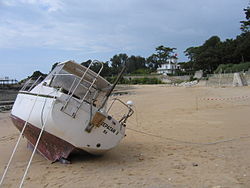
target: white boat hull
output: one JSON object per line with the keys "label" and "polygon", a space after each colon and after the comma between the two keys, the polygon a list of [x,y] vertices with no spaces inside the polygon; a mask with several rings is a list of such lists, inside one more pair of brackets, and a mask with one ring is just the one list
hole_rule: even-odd
{"label": "white boat hull", "polygon": [[[25,130],[24,135],[32,145],[35,145],[38,136],[44,124],[44,131],[38,146],[38,151],[48,159],[54,161],[55,161],[61,158],[67,158],[72,151],[76,149],[80,149],[88,152],[92,154],[101,154],[115,147],[125,135],[125,127],[108,115],[99,127],[94,126],[91,132],[84,131],[89,124],[90,120],[90,106],[87,102],[82,104],[77,114],[74,118],[66,114],[62,111],[63,103],[61,100],[62,95],[57,91],[55,96],[45,95],[38,95],[35,93],[28,93],[20,92],[18,95],[12,110],[11,115],[13,122],[17,128],[21,131],[26,122],[28,122]],[[98,110],[92,106],[92,115]]]}

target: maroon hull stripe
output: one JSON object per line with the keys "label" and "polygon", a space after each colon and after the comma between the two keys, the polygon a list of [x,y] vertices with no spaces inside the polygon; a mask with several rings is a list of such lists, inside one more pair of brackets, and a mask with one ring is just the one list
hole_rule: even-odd
{"label": "maroon hull stripe", "polygon": [[[64,158],[66,159],[73,150],[76,149],[73,145],[69,143],[64,140],[45,131],[43,131],[40,141],[38,145],[37,150],[47,159],[53,161],[59,160],[60,158]],[[38,128],[34,126],[29,123],[27,123],[26,130],[25,128],[24,135],[30,143],[34,146],[38,137],[40,133],[41,129]],[[25,123],[25,121],[11,114],[11,118],[14,124],[14,125],[19,129],[20,133]]]}

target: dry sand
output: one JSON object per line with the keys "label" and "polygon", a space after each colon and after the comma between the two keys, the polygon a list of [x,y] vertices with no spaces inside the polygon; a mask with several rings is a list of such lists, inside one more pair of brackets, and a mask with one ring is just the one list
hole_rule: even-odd
{"label": "dry sand", "polygon": [[[136,112],[127,125],[127,135],[117,147],[100,157],[88,155],[78,155],[72,156],[72,164],[67,165],[58,163],[52,164],[41,156],[36,153],[25,182],[24,187],[62,187],[66,188],[83,187],[108,187],[134,187],[157,188],[197,188],[250,188],[250,123],[249,119],[250,111],[250,98],[242,99],[230,98],[241,96],[250,96],[250,87],[233,88],[177,87],[169,87],[161,85],[135,86],[130,95],[120,96],[124,100],[132,100],[136,107]],[[18,132],[9,118],[9,113],[0,113],[0,173],[2,173],[11,153],[18,136]],[[31,152],[26,147],[26,140],[23,139],[5,180],[4,187],[17,187]],[[215,101],[201,99],[202,98],[210,98],[231,99]],[[144,132],[151,135],[141,134],[130,129]],[[210,145],[194,144],[196,143],[211,143]]]}

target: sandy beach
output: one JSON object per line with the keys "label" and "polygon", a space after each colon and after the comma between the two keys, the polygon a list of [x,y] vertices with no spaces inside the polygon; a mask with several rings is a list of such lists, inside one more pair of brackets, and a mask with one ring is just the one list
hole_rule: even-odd
{"label": "sandy beach", "polygon": [[[72,164],[52,163],[37,153],[34,158],[24,184],[28,188],[38,187],[89,188],[101,187],[106,188],[114,187],[172,188],[250,188],[250,182],[250,87],[227,87],[223,88],[201,87],[172,87],[164,85],[143,85],[135,86],[126,91],[131,94],[119,96],[123,101],[131,100],[135,103],[136,112],[127,123],[126,136],[116,148],[99,157],[85,154],[71,155]],[[0,177],[8,161],[19,134],[9,118],[10,112],[0,114]],[[4,187],[18,187],[31,152],[26,146],[27,140],[23,138],[4,182]]]}

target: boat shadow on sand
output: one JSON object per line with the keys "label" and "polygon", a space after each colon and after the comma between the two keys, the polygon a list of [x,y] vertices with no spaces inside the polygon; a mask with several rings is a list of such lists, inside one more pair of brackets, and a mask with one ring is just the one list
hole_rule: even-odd
{"label": "boat shadow on sand", "polygon": [[[128,164],[139,162],[137,161],[142,161],[141,156],[141,151],[145,151],[146,147],[145,149],[142,144],[139,143],[121,143],[120,145],[119,145],[115,148],[101,155],[93,155],[86,152],[82,150],[71,153],[67,160],[71,163],[67,163],[72,165],[91,162],[99,162],[104,163],[108,165],[120,163],[130,163]],[[138,144],[140,144],[140,149],[138,149]]]}

